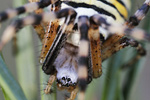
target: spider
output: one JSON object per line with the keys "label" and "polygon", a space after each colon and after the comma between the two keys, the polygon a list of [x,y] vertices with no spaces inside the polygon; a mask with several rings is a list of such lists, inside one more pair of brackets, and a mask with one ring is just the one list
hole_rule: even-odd
{"label": "spider", "polygon": [[[28,0],[33,3],[29,3],[21,7],[14,9],[7,10],[1,13],[0,14],[0,22],[26,12],[35,12],[35,15],[30,15],[24,18],[19,19],[11,23],[6,29],[3,34],[1,38],[0,47],[0,51],[6,43],[11,39],[18,30],[27,25],[33,25],[40,39],[43,43],[40,59],[40,63],[42,64],[42,69],[46,74],[50,75],[47,86],[44,91],[46,94],[50,93],[51,87],[55,80],[57,81],[57,88],[62,89],[68,90],[71,94],[68,100],[74,100],[78,91],[79,91],[79,100],[84,100],[85,96],[84,95],[87,85],[91,82],[93,78],[97,78],[101,76],[102,72],[102,62],[118,51],[128,46],[134,47],[138,51],[138,55],[129,62],[129,64],[137,60],[146,54],[145,50],[137,40],[150,40],[149,34],[140,29],[132,29],[138,25],[140,21],[144,18],[149,9],[150,4],[150,0],[146,0],[137,12],[126,21],[127,17],[127,10],[125,6],[125,2],[118,0],[91,0],[93,1],[87,0],[42,0],[38,2],[33,2],[32,0]],[[48,5],[49,12],[43,12],[42,8],[47,7]],[[124,36],[130,36],[133,38],[128,38]]]}

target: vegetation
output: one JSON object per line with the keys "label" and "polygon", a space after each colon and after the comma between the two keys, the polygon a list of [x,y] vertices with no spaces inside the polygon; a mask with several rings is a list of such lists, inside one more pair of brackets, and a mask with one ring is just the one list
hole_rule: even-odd
{"label": "vegetation", "polygon": [[[36,64],[37,60],[37,51],[40,51],[41,47],[35,47],[33,41],[38,41],[41,46],[41,44],[39,40],[35,40],[35,34],[33,37],[32,33],[33,33],[30,26],[23,28],[17,35],[17,48],[18,46],[16,57],[15,55],[16,67],[16,74],[17,74],[14,79],[14,77],[7,67],[5,63],[9,63],[10,62],[5,62],[3,58],[1,53],[0,58],[0,86],[2,90],[4,96],[4,100],[56,100],[57,97],[59,97],[55,84],[54,84],[53,88],[55,89],[53,94],[51,95],[47,95],[43,94],[43,89],[45,85],[48,80],[49,76],[45,75],[41,69],[41,66]],[[127,49],[122,50],[107,60],[103,62],[103,73],[102,77],[93,80],[91,84],[88,87],[86,94],[86,100],[139,100],[145,97],[140,97],[140,93],[134,93],[136,88],[138,84],[137,80],[140,76],[142,74],[140,74],[142,70],[146,59],[144,58],[143,58],[135,64],[125,69],[122,69],[122,65],[124,64],[137,53],[133,52],[136,50],[129,47],[125,48]],[[150,19],[146,18],[140,25],[144,30],[149,31],[150,29]],[[22,5],[27,1],[25,0],[14,0],[14,3],[15,7]],[[137,3],[133,4],[137,6],[132,6],[132,14],[137,9],[139,8],[137,7],[143,3],[135,2]],[[150,47],[149,43],[142,43],[145,45],[146,49],[150,49]],[[14,68],[14,65],[13,65],[8,68]],[[134,0],[131,2],[139,1],[141,0]],[[143,2],[145,1],[140,1]]]}

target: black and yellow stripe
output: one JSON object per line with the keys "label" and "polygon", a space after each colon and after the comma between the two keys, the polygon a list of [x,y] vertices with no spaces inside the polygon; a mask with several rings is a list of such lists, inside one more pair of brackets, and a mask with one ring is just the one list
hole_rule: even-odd
{"label": "black and yellow stripe", "polygon": [[65,3],[73,7],[78,8],[76,7],[80,7],[83,6],[81,7],[91,8],[95,10],[100,14],[108,16],[110,16],[118,22],[124,23],[122,22],[126,21],[124,20],[127,19],[128,14],[126,6],[127,2],[126,4],[123,0],[72,0],[66,1],[64,0],[64,4]]}
{"label": "black and yellow stripe", "polygon": [[[120,14],[126,19],[128,16],[127,8],[126,7],[125,3],[121,0],[106,0],[116,7]],[[102,0],[102,1],[103,1],[104,0]]]}

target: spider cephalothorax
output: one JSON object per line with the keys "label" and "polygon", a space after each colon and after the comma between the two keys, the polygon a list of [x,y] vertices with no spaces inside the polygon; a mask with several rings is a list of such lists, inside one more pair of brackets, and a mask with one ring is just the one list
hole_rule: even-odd
{"label": "spider cephalothorax", "polygon": [[[56,79],[58,88],[67,90],[71,92],[70,100],[74,100],[79,89],[80,91],[79,100],[84,100],[84,93],[86,89],[87,84],[91,82],[93,78],[97,78],[101,76],[102,72],[102,62],[116,52],[124,48],[129,45],[136,48],[138,52],[138,56],[130,61],[135,61],[146,54],[145,51],[139,43],[135,39],[124,38],[125,34],[139,40],[150,40],[149,35],[145,32],[139,29],[131,29],[134,27],[144,18],[149,9],[150,4],[150,0],[146,0],[142,6],[129,20],[125,22],[127,18],[127,12],[126,3],[121,0],[84,0],[41,0],[40,2],[32,3],[16,9],[12,10],[8,10],[0,14],[0,21],[10,18],[18,14],[25,12],[31,12],[35,10],[35,15],[28,16],[24,18],[15,21],[5,30],[0,43],[0,49],[11,39],[17,30],[20,26],[25,27],[23,26],[32,24],[37,32],[43,44],[42,50],[40,58],[40,62],[42,65],[42,69],[46,74],[51,75],[49,79],[48,84],[45,90],[46,94],[50,92],[50,88]],[[49,11],[44,13],[40,8],[44,8],[50,5],[50,7],[48,7]],[[77,35],[80,39],[75,39]]]}

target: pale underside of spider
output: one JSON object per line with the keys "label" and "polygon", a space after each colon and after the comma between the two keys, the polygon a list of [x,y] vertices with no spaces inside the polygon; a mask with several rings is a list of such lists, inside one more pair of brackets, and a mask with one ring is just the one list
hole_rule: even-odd
{"label": "pale underside of spider", "polygon": [[[50,93],[51,86],[56,79],[57,83],[57,87],[61,89],[65,89],[72,93],[71,94],[69,100],[74,100],[78,91],[80,91],[79,96],[79,100],[84,100],[84,93],[88,84],[92,81],[93,78],[97,78],[101,76],[102,72],[102,62],[116,52],[128,46],[134,47],[138,50],[138,54],[130,63],[138,59],[146,54],[145,50],[142,47],[136,40],[150,40],[150,35],[142,30],[140,29],[132,29],[138,25],[140,21],[144,18],[149,9],[150,4],[150,0],[145,0],[145,1],[139,10],[137,10],[135,14],[126,21],[125,20],[127,17],[127,10],[121,0],[114,3],[109,0],[106,1],[102,0],[95,0],[91,1],[89,0],[83,1],[77,0],[42,0],[39,2],[32,0],[28,1],[33,2],[25,5],[21,7],[14,9],[10,9],[0,13],[0,22],[26,12],[31,12],[35,11],[36,15],[31,15],[21,19],[15,21],[6,28],[1,39],[0,45],[0,49],[10,40],[19,29],[27,25],[33,25],[43,44],[40,60],[41,65],[42,63],[42,69],[46,74],[50,75],[47,87],[45,89],[46,94]],[[49,12],[43,12],[42,8],[47,7],[48,5]],[[123,36],[130,36],[133,38],[131,39]],[[102,5],[109,6],[106,8]],[[117,3],[121,3],[118,7]],[[123,11],[119,10],[123,8]],[[110,11],[114,11],[113,13]],[[72,37],[74,38],[67,38]],[[113,0],[111,1],[117,1]]]}

